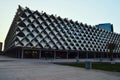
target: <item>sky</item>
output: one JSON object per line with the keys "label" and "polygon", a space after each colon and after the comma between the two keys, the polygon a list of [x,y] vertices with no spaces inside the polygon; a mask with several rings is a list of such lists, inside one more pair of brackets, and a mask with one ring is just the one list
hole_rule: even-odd
{"label": "sky", "polygon": [[0,33],[0,42],[4,42],[5,39],[11,24],[18,8],[18,5],[21,5],[23,7],[27,7],[31,9],[32,10],[38,10],[39,12],[43,11],[47,13],[48,14],[53,14],[59,16],[60,16],[63,18],[73,19],[71,20],[81,22],[83,23],[87,23],[89,25],[95,25],[103,23],[109,23],[113,24],[115,34],[116,33],[120,33],[120,14],[120,0],[0,0]]}

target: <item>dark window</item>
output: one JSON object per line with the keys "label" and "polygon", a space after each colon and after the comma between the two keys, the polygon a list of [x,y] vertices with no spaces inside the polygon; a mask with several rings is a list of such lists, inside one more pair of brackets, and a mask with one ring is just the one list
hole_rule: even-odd
{"label": "dark window", "polygon": [[23,13],[22,12],[21,17],[26,18],[27,17],[25,13]]}
{"label": "dark window", "polygon": [[26,26],[22,21],[21,23],[20,21],[19,26],[23,27],[27,27]]}
{"label": "dark window", "polygon": [[20,32],[19,31],[18,36],[23,37],[25,36],[24,33]]}
{"label": "dark window", "polygon": [[72,46],[74,46],[74,44],[72,43],[69,44]]}

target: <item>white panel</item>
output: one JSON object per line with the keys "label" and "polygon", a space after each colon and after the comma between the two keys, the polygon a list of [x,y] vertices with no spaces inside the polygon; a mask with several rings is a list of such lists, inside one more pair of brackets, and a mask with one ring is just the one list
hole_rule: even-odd
{"label": "white panel", "polygon": [[38,22],[41,24],[43,21],[40,19],[38,19]]}
{"label": "white panel", "polygon": [[37,26],[39,25],[35,22],[33,23],[36,28]]}
{"label": "white panel", "polygon": [[24,13],[28,16],[31,15],[27,12]]}
{"label": "white panel", "polygon": [[24,45],[25,47],[27,45],[28,41],[26,41],[25,38],[22,42]]}
{"label": "white panel", "polygon": [[36,39],[40,42],[42,39],[43,38],[37,37]]}
{"label": "white panel", "polygon": [[33,31],[33,35],[36,37],[38,34],[36,31]]}
{"label": "white panel", "polygon": [[29,34],[29,32],[25,30],[22,32],[26,35],[25,36]]}
{"label": "white panel", "polygon": [[30,26],[28,27],[31,32],[33,30],[32,26]]}
{"label": "white panel", "polygon": [[36,18],[40,17],[36,14],[34,14],[35,18]]}
{"label": "white panel", "polygon": [[28,38],[30,42],[33,38],[30,34],[28,37]]}
{"label": "white panel", "polygon": [[29,18],[32,23],[33,21],[35,20],[31,17]]}
{"label": "white panel", "polygon": [[37,42],[33,40],[32,43],[34,47],[37,45]]}

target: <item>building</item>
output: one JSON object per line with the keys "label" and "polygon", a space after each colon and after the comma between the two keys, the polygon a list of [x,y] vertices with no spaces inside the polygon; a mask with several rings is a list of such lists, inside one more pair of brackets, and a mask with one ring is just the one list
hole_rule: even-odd
{"label": "building", "polygon": [[2,50],[2,42],[0,42],[0,53]]}
{"label": "building", "polygon": [[109,43],[113,43],[117,44],[117,46],[114,50],[113,53],[114,51],[113,57],[116,58],[120,58],[120,35],[116,33],[111,32],[103,29],[97,28],[97,27],[81,23],[80,23],[77,21],[69,20],[66,18],[62,18],[59,16],[49,15],[43,11],[41,12],[31,10],[28,8],[22,8],[20,5],[13,20],[13,21],[7,35],[5,40],[5,44],[4,49],[5,55],[14,57],[23,58],[77,58],[75,57],[82,58],[109,58],[110,56],[109,49],[107,49],[106,45]]}
{"label": "building", "polygon": [[96,25],[96,27],[107,30],[108,31],[114,32],[113,31],[113,25],[109,23],[106,23],[102,24]]}

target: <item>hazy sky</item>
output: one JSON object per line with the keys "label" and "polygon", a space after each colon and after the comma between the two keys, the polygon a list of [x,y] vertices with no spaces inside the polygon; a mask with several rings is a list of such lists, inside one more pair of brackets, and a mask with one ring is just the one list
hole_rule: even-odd
{"label": "hazy sky", "polygon": [[120,33],[120,0],[0,0],[0,33],[0,42],[4,42],[6,36],[12,22],[15,14],[18,8],[18,5],[20,5],[24,7],[26,7],[26,6],[33,10],[38,10],[39,12],[43,11],[48,13],[49,14],[58,14],[56,15],[63,17],[61,18],[65,18],[65,17],[73,20],[74,21],[78,20],[78,22],[81,22],[86,23],[90,25],[94,25],[102,23],[112,23],[114,26],[114,32],[119,33]]}

